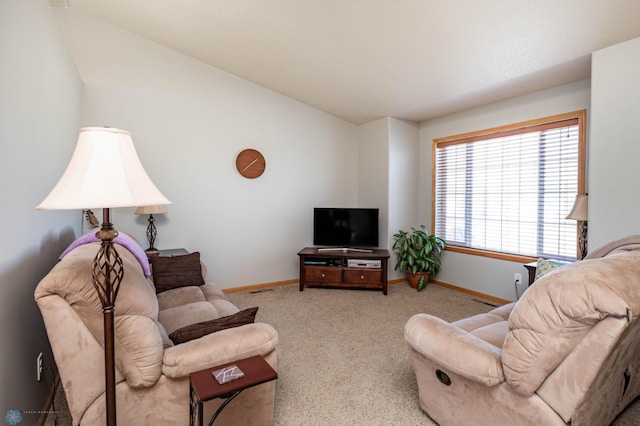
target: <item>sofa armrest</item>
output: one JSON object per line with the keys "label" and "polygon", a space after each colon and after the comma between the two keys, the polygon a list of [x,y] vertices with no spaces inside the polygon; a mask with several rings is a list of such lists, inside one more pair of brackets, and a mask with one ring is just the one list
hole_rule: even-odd
{"label": "sofa armrest", "polygon": [[164,353],[162,373],[170,378],[180,378],[200,370],[233,361],[257,355],[265,356],[275,350],[278,342],[278,334],[272,326],[264,323],[254,323],[219,331],[166,349]]}
{"label": "sofa armrest", "polygon": [[411,348],[445,369],[468,379],[490,386],[497,385],[505,380],[501,359],[501,350],[464,330],[441,319],[427,314],[417,314],[410,318],[405,327],[405,339]]}

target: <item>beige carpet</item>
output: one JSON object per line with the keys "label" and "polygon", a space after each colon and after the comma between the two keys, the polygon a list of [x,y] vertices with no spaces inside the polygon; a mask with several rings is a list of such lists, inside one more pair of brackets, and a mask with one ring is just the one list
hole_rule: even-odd
{"label": "beige carpet", "polygon": [[[257,321],[270,323],[278,330],[280,359],[276,399],[275,425],[313,425],[331,426],[352,425],[431,425],[435,424],[419,409],[416,383],[403,336],[403,327],[410,316],[416,313],[426,312],[450,321],[493,309],[475,297],[430,284],[424,291],[418,293],[404,284],[390,285],[387,297],[377,291],[308,288],[300,293],[296,284],[261,291],[232,293],[228,296],[240,308],[259,306]],[[640,403],[636,402],[613,423],[617,426],[640,425]],[[68,417],[64,418],[64,398],[60,397],[57,409],[62,410],[57,425],[69,425]],[[52,418],[47,425],[53,425]]]}
{"label": "beige carpet", "polygon": [[403,336],[403,328],[410,315],[421,312],[428,312],[449,320],[453,320],[489,310],[493,308],[466,295],[436,286],[429,286],[419,293],[405,284],[389,286],[387,297],[378,291],[307,288],[300,293],[297,285],[290,285],[255,294],[241,293],[230,295],[231,300],[240,307],[259,306],[257,321],[270,323],[278,330],[281,359],[276,400],[275,425],[419,425],[432,424],[418,407],[417,388]]}
{"label": "beige carpet", "polygon": [[[300,293],[297,285],[289,285],[258,293],[235,293],[230,295],[231,300],[241,308],[260,306],[256,320],[272,324],[278,330],[281,359],[276,399],[275,425],[431,425],[435,424],[419,408],[416,382],[403,336],[404,325],[412,314],[425,312],[451,321],[493,309],[480,300],[471,296],[430,284],[420,293],[403,283],[390,286],[387,296],[375,291],[307,288]],[[615,421],[615,426],[640,425],[640,403],[636,403]]]}

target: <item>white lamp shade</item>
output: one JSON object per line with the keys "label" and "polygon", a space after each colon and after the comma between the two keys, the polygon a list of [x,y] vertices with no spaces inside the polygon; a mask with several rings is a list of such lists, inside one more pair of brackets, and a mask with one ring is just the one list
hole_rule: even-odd
{"label": "white lamp shade", "polygon": [[137,155],[130,133],[123,130],[112,128],[89,127],[80,129],[77,144],[69,165],[52,191],[36,209],[56,210],[63,209],[111,208],[171,204],[169,200],[157,189],[145,171]]}
{"label": "white lamp shade", "polygon": [[141,206],[136,209],[134,213],[135,214],[164,214],[167,212],[165,206],[163,205],[152,205],[150,206]]}
{"label": "white lamp shade", "polygon": [[568,215],[567,215],[566,219],[570,219],[580,221],[588,221],[588,195],[577,195],[572,209]]}

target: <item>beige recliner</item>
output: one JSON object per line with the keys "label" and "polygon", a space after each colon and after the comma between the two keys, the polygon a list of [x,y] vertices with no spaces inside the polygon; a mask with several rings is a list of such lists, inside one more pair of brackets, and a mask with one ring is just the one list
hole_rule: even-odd
{"label": "beige recliner", "polygon": [[[141,267],[142,262],[126,249],[119,247],[118,251],[123,260],[124,276],[115,304],[116,386],[117,420],[119,425],[189,425],[189,373],[256,355],[262,355],[273,368],[277,369],[277,350],[278,334],[274,328],[265,323],[252,323],[216,332],[175,345],[169,338],[170,333],[187,325],[230,315],[239,311],[215,285],[208,282],[203,285],[179,287],[156,294],[153,282],[145,276]],[[44,277],[35,290],[35,298],[42,314],[74,425],[99,425],[105,423],[105,395],[103,329],[103,319],[101,305],[91,281],[93,259],[100,243],[91,243],[74,248]],[[276,381],[271,381],[246,390],[223,410],[215,424],[271,425],[273,421]],[[216,399],[205,405],[205,413],[214,411],[223,401]]]}
{"label": "beige recliner", "polygon": [[638,321],[640,310],[640,236],[631,236],[595,249],[585,260],[561,267],[543,276],[528,289],[518,302],[506,305],[489,312],[450,323],[426,314],[416,314],[405,325],[405,334],[418,383],[420,407],[440,425],[607,425],[631,402],[640,394],[640,327]]}

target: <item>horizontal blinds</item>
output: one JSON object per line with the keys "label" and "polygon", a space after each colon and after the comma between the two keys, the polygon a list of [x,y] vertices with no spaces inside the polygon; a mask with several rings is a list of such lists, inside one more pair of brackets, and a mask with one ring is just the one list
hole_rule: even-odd
{"label": "horizontal blinds", "polygon": [[435,191],[435,232],[450,244],[460,246],[521,255],[571,259],[576,258],[576,222],[565,218],[572,206],[578,190],[579,172],[579,125],[568,120],[538,127],[467,139],[463,142],[450,140],[436,146]]}

